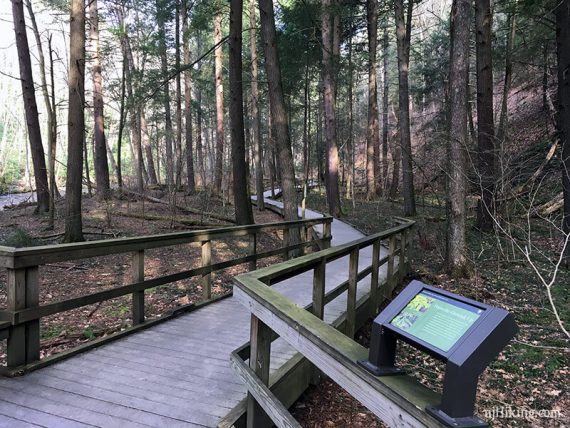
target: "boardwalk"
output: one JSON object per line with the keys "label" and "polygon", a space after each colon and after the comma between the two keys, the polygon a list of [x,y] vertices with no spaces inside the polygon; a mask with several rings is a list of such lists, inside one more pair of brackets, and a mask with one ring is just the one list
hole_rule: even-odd
{"label": "boardwalk", "polygon": [[[198,426],[215,427],[220,419],[245,397],[245,388],[229,367],[229,353],[249,340],[250,314],[233,298],[228,298],[183,316],[19,378],[0,380],[0,427],[27,427],[34,426],[55,427],[88,426],[121,427],[150,426]],[[302,306],[311,302],[312,271],[275,285],[278,290]],[[348,257],[326,265],[327,291],[347,279]],[[334,219],[332,224],[333,246],[363,237],[361,233],[344,223]],[[272,371],[286,361],[296,352],[279,338],[272,346]],[[346,292],[326,306],[325,318],[329,323],[341,316],[346,307]],[[359,262],[361,269],[371,264],[371,248],[360,252]],[[369,277],[359,283],[359,297],[367,292]],[[318,213],[306,211],[307,218],[320,217]],[[265,203],[280,204],[269,200]]]}

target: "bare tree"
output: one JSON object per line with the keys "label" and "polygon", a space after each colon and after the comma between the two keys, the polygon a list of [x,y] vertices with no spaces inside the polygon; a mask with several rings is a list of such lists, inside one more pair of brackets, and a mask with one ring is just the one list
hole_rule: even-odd
{"label": "bare tree", "polygon": [[477,224],[480,229],[487,231],[492,229],[493,225],[492,215],[493,209],[493,197],[495,177],[495,137],[493,111],[493,85],[492,62],[492,17],[490,0],[475,0],[475,7],[477,75],[477,113],[478,161],[482,195],[477,208]]}
{"label": "bare tree", "polygon": [[[223,91],[223,64],[222,35],[222,17],[221,12],[219,9],[215,17],[214,34],[214,41],[216,46],[215,51],[215,77],[216,99],[216,143],[214,173],[214,188],[217,193],[221,192],[223,169],[224,137],[224,128],[223,124],[224,120]],[[220,8],[219,1],[216,6]]]}
{"label": "bare tree", "polygon": [[[273,144],[278,157],[281,171],[284,211],[285,220],[296,220],[298,216],[298,208],[295,181],[295,176],[289,128],[282,85],[281,72],[276,41],[275,16],[274,18],[273,0],[259,0],[261,31],[265,57],[265,68],[268,81],[272,128],[272,134]],[[298,234],[292,233],[290,237],[292,243],[300,242]]]}
{"label": "bare tree", "polygon": [[89,6],[90,22],[90,33],[91,45],[93,52],[92,66],[93,96],[94,129],[95,147],[95,156],[94,160],[97,190],[97,194],[104,198],[108,198],[110,193],[109,172],[107,154],[106,139],[104,125],[104,113],[103,90],[99,42],[98,5],[97,0],[90,0]]}
{"label": "bare tree", "polygon": [[446,254],[447,268],[452,275],[461,277],[468,273],[468,260],[466,256],[465,224],[466,216],[465,198],[466,194],[466,150],[468,143],[467,115],[468,109],[468,96],[467,91],[468,73],[470,29],[469,23],[471,6],[470,0],[454,0],[452,5],[451,18],[451,32],[450,37],[451,45],[450,80],[449,85],[450,97],[450,123],[449,139],[447,148],[448,156],[448,165],[447,188],[448,197],[447,218],[447,249]]}
{"label": "bare tree", "polygon": [[76,242],[84,240],[82,229],[82,184],[83,150],[85,135],[84,113],[85,43],[85,5],[83,0],[70,0],[70,39],[68,85],[69,89],[67,169],[66,188],[66,213],[64,242]]}
{"label": "bare tree", "polygon": [[[568,237],[570,234],[570,72],[570,0],[561,0],[555,10],[556,14],[557,37],[558,81],[558,130],[562,147],[562,178],[564,203],[563,226],[563,231]],[[563,256],[564,263],[566,267],[570,267],[570,246],[566,244]]]}
{"label": "bare tree", "polygon": [[46,167],[38,114],[29,48],[26,31],[26,26],[23,5],[22,1],[12,0],[12,9],[14,24],[14,28],[19,61],[20,77],[26,117],[26,121],[32,157],[37,198],[37,202],[38,212],[43,213],[49,211],[49,192]]}
{"label": "bare tree", "polygon": [[334,56],[335,56],[335,35],[332,0],[322,0],[321,22],[322,38],[322,55],[324,102],[325,137],[326,143],[326,190],[329,213],[335,217],[340,217],[341,213],[338,174],[339,159],[337,143],[335,109],[336,86]]}
{"label": "bare tree", "polygon": [[413,217],[416,213],[416,209],[412,162],[412,153],[410,129],[409,90],[409,83],[408,79],[409,73],[411,32],[411,28],[413,7],[413,0],[408,0],[407,5],[407,12],[404,17],[404,0],[394,0],[395,12],[398,60],[399,96],[399,118],[398,122],[402,159],[404,207],[404,215]]}
{"label": "bare tree", "polygon": [[[184,72],[184,87],[185,109],[185,130],[186,152],[187,180],[187,191],[190,195],[195,192],[194,163],[193,154],[193,137],[192,114],[192,76],[190,68],[186,68]],[[182,0],[181,11],[182,22],[183,44],[183,48],[184,64],[190,64],[190,50],[188,28],[188,9],[187,0]]]}
{"label": "bare tree", "polygon": [[367,199],[373,198],[376,194],[377,177],[375,177],[377,166],[379,139],[379,122],[377,92],[377,65],[376,61],[377,53],[377,0],[367,0],[367,15],[368,45],[369,49],[368,56],[368,115],[366,157],[366,169]]}
{"label": "bare tree", "polygon": [[243,0],[232,0],[230,10],[229,68],[230,104],[230,114],[233,179],[234,203],[235,207],[236,223],[241,225],[254,223],[248,188],[247,164],[245,160],[245,147],[242,72],[242,25]]}

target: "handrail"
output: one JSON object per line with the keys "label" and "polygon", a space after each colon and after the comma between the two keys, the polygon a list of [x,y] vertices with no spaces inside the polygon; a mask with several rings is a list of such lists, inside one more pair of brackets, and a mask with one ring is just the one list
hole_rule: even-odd
{"label": "handrail", "polygon": [[[269,370],[271,341],[281,336],[320,370],[329,376],[382,419],[389,423],[406,424],[413,426],[440,426],[422,411],[426,403],[437,401],[437,395],[408,376],[380,380],[359,367],[355,361],[366,357],[366,350],[352,340],[356,323],[356,284],[367,275],[372,274],[369,296],[369,315],[375,314],[381,297],[386,298],[392,290],[398,279],[402,279],[409,267],[409,258],[407,248],[410,244],[409,232],[414,223],[408,222],[383,232],[363,238],[344,245],[324,250],[238,276],[234,280],[234,296],[251,311],[251,338],[248,355],[247,346],[234,351],[231,357],[233,366],[245,381],[249,391],[247,410],[255,413],[247,416],[248,428],[267,420],[267,412],[263,411],[271,404],[267,395],[254,392],[260,381],[267,387],[267,377],[263,374]],[[313,291],[313,303],[303,309],[273,289],[266,286],[308,271],[314,268]],[[340,295],[347,289],[347,310],[345,324],[346,336],[322,320],[325,305]],[[348,255],[350,259],[348,280],[328,292],[324,293],[324,266],[329,262]],[[358,254],[360,250],[373,245],[372,264],[358,272]],[[379,285],[379,267],[388,264],[387,280]],[[251,380],[251,372],[245,376],[242,365],[249,356],[249,367],[259,378]],[[380,245],[385,239],[389,240],[388,255],[381,258]],[[283,418],[280,404],[272,400],[276,407],[270,414]],[[400,247],[396,248],[396,237],[400,235]],[[258,396],[265,401],[255,405]],[[398,258],[397,270],[394,262],[397,254]]]}
{"label": "handrail", "polygon": [[[322,218],[251,225],[137,237],[25,248],[0,247],[0,267],[7,267],[7,308],[0,311],[0,329],[8,331],[7,364],[11,371],[37,367],[40,354],[40,339],[39,322],[41,318],[84,306],[101,302],[132,293],[132,307],[133,331],[145,324],[144,303],[144,290],[197,276],[201,277],[204,303],[213,301],[211,291],[212,273],[229,267],[248,263],[250,270],[255,269],[258,260],[277,255],[283,255],[287,260],[291,253],[301,251],[310,246],[329,247],[331,239],[331,216]],[[131,283],[123,286],[43,305],[39,302],[39,266],[50,263],[108,255],[120,253],[131,253]],[[201,267],[186,270],[150,279],[144,279],[145,250],[189,243],[201,243]],[[212,261],[212,241],[234,237],[249,237],[248,254],[230,260]],[[283,247],[263,252],[257,252],[257,236],[259,232],[283,230]],[[301,242],[289,241],[290,229],[303,230]],[[315,240],[312,231],[316,225],[322,225],[323,233]],[[177,314],[186,309],[191,310],[197,306],[191,303],[175,310]],[[111,334],[107,340],[115,339]]]}

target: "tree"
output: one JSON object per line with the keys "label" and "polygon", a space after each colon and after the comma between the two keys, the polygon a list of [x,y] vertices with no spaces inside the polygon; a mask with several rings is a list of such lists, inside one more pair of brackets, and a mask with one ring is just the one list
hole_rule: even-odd
{"label": "tree", "polygon": [[389,42],[387,25],[384,25],[382,49],[383,61],[383,89],[382,112],[382,180],[384,189],[388,190],[388,129],[389,123],[388,124],[389,111],[388,113],[389,105],[389,79],[388,70],[389,66],[388,55]]}
{"label": "tree", "polygon": [[[261,32],[264,50],[266,75],[268,80],[271,117],[273,130],[272,134],[273,142],[278,157],[281,171],[284,212],[284,220],[298,220],[298,209],[293,158],[287,114],[285,104],[277,46],[273,0],[259,0]],[[299,235],[293,228],[290,238],[292,243],[299,242]]]}
{"label": "tree", "polygon": [[404,0],[394,0],[395,12],[398,66],[399,94],[399,118],[398,122],[400,142],[402,155],[402,160],[404,208],[404,215],[409,216],[414,216],[416,212],[413,172],[410,127],[409,92],[409,82],[408,78],[409,74],[411,31],[411,26],[413,7],[413,0],[408,0],[406,17],[404,17]]}
{"label": "tree", "polygon": [[252,143],[254,148],[256,183],[257,207],[259,211],[264,211],[264,202],[263,193],[264,189],[263,176],[262,153],[262,148],[260,126],[259,95],[258,84],[257,44],[257,30],[255,0],[249,0],[249,9],[250,27],[249,31],[250,41],[251,63],[251,105],[252,127]]}
{"label": "tree", "polygon": [[94,136],[95,140],[95,156],[94,161],[97,189],[97,193],[103,198],[108,198],[110,193],[109,172],[107,154],[106,139],[104,125],[104,106],[102,88],[102,80],[99,41],[98,8],[97,0],[91,0],[89,5],[90,21],[90,32],[91,46],[94,53],[92,67],[93,91]]}
{"label": "tree", "polygon": [[[562,178],[564,203],[563,226],[563,231],[567,236],[570,235],[570,70],[570,0],[562,0],[557,6],[555,10],[556,16],[556,33],[557,49],[558,71],[558,130],[562,147]],[[566,267],[570,267],[570,246],[566,244],[564,258],[564,263]]]}
{"label": "tree", "polygon": [[335,217],[340,217],[341,213],[338,174],[339,159],[337,143],[335,111],[336,86],[334,57],[335,53],[335,33],[332,6],[332,0],[322,0],[321,20],[322,40],[322,66],[324,101],[324,113],[326,149],[326,189],[328,209],[330,214]]}
{"label": "tree", "polygon": [[[185,108],[185,130],[186,152],[187,176],[187,191],[190,195],[195,192],[194,163],[193,156],[193,139],[192,116],[192,77],[190,68],[186,68],[184,72],[184,86]],[[190,52],[188,26],[188,9],[187,0],[182,0],[181,10],[182,22],[183,44],[183,48],[184,64],[190,64]]]}
{"label": "tree", "polygon": [[242,22],[243,0],[232,0],[230,8],[229,67],[230,103],[230,119],[232,151],[233,177],[234,203],[237,224],[242,225],[254,223],[250,199],[248,192],[248,182],[247,165],[245,159],[245,147],[242,72]]}
{"label": "tree", "polygon": [[377,54],[377,0],[367,0],[367,15],[368,45],[369,49],[368,56],[368,117],[366,153],[366,169],[367,199],[371,199],[376,193],[376,180],[375,173],[377,169],[377,163],[379,143],[379,118],[378,113],[376,60]]}
{"label": "tree", "polygon": [[454,276],[463,276],[467,273],[468,262],[466,256],[465,225],[466,215],[465,199],[466,195],[466,153],[468,142],[467,113],[468,105],[467,85],[468,81],[470,11],[471,7],[470,0],[454,0],[451,13],[451,56],[449,87],[450,93],[449,97],[450,101],[449,137],[447,149],[448,161],[447,191],[448,195],[447,220],[447,247],[446,255],[448,271]]}
{"label": "tree", "polygon": [[176,188],[179,189],[182,183],[182,113],[182,99],[181,76],[182,73],[178,72],[180,69],[180,1],[184,2],[186,0],[176,0],[175,9],[175,67],[177,71],[175,78],[176,94],[175,103],[176,101],[176,133],[175,150],[176,154],[175,183]]}
{"label": "tree", "polygon": [[[214,27],[215,57],[215,77],[216,99],[216,143],[215,154],[214,177],[214,188],[217,193],[220,193],[222,184],[223,166],[224,140],[224,128],[223,124],[224,120],[223,91],[223,60],[222,37],[222,17],[221,12],[219,9],[216,13]],[[218,9],[220,7],[219,2],[217,2]]]}
{"label": "tree", "polygon": [[83,0],[70,0],[70,40],[68,81],[69,93],[68,126],[67,173],[66,184],[66,213],[64,242],[76,242],[84,240],[82,229],[82,181],[83,159],[83,148],[85,136],[84,111],[84,101],[85,92],[84,88],[85,68],[85,5]]}
{"label": "tree", "polygon": [[493,84],[492,61],[492,18],[490,0],[476,0],[475,5],[477,81],[477,114],[478,160],[481,191],[481,196],[477,209],[477,225],[481,230],[488,231],[493,229],[493,197],[495,177],[495,138],[493,112]]}
{"label": "tree", "polygon": [[23,5],[22,1],[12,0],[12,9],[17,50],[18,54],[20,74],[20,78],[24,103],[27,127],[33,165],[37,199],[37,209],[40,214],[49,211],[49,192],[46,167],[38,114],[29,48],[26,31],[26,26]]}

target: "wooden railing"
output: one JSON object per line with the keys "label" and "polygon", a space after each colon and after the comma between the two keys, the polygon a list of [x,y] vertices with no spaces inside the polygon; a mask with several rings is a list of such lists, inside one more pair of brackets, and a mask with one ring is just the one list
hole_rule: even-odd
{"label": "wooden railing", "polygon": [[[332,217],[323,218],[233,227],[139,237],[104,240],[73,244],[66,244],[24,248],[0,247],[0,268],[7,268],[7,308],[0,311],[0,339],[7,338],[7,362],[8,372],[33,369],[85,350],[102,343],[146,327],[187,310],[193,309],[220,298],[212,299],[212,273],[230,267],[247,263],[250,270],[255,270],[257,261],[272,256],[283,255],[287,260],[292,253],[302,252],[307,247],[316,245],[320,248],[330,248]],[[132,296],[132,327],[114,335],[96,340],[40,361],[40,318],[131,294]],[[123,253],[131,253],[131,284],[48,304],[40,304],[40,266],[65,261],[111,255]],[[203,293],[203,302],[178,308],[173,312],[153,321],[145,321],[144,304],[144,291],[150,288],[168,284],[192,277],[201,277]],[[201,267],[144,280],[145,259],[145,250],[198,242],[201,247]],[[212,241],[239,237],[249,237],[248,255],[230,260],[212,262]],[[257,237],[260,232],[283,231],[283,247],[263,252],[257,252]],[[314,239],[316,235],[313,229],[321,224],[321,235]],[[291,242],[289,236],[301,236],[300,242]],[[294,235],[289,232],[293,230],[299,230]]]}
{"label": "wooden railing", "polygon": [[[250,345],[233,352],[231,358],[233,368],[244,381],[248,390],[246,426],[258,428],[275,425],[279,427],[294,427],[299,426],[289,413],[279,396],[280,392],[270,382],[270,364],[271,342],[281,336],[320,371],[331,378],[350,393],[390,426],[440,426],[423,411],[427,403],[438,403],[438,396],[408,376],[381,378],[373,376],[357,365],[358,359],[367,359],[367,350],[352,339],[358,323],[357,310],[364,309],[364,319],[376,314],[380,303],[391,295],[393,288],[406,274],[409,268],[410,230],[414,222],[406,222],[389,230],[343,245],[314,253],[280,264],[237,276],[234,280],[234,296],[251,311]],[[313,269],[313,293],[312,304],[302,308],[268,286]],[[328,262],[349,256],[348,267],[349,279],[325,294],[325,267]],[[346,291],[347,295],[346,316],[331,326],[323,321],[325,305]],[[358,259],[360,250],[371,246],[373,255],[371,265],[358,272]],[[358,282],[371,274],[370,292],[357,301]],[[218,426],[224,426],[238,422],[238,413],[234,412],[231,417]],[[385,281],[380,281],[380,266],[387,264]],[[381,246],[388,244],[388,255],[381,258]],[[289,395],[286,402],[291,403]],[[343,334],[337,328],[344,330]]]}

